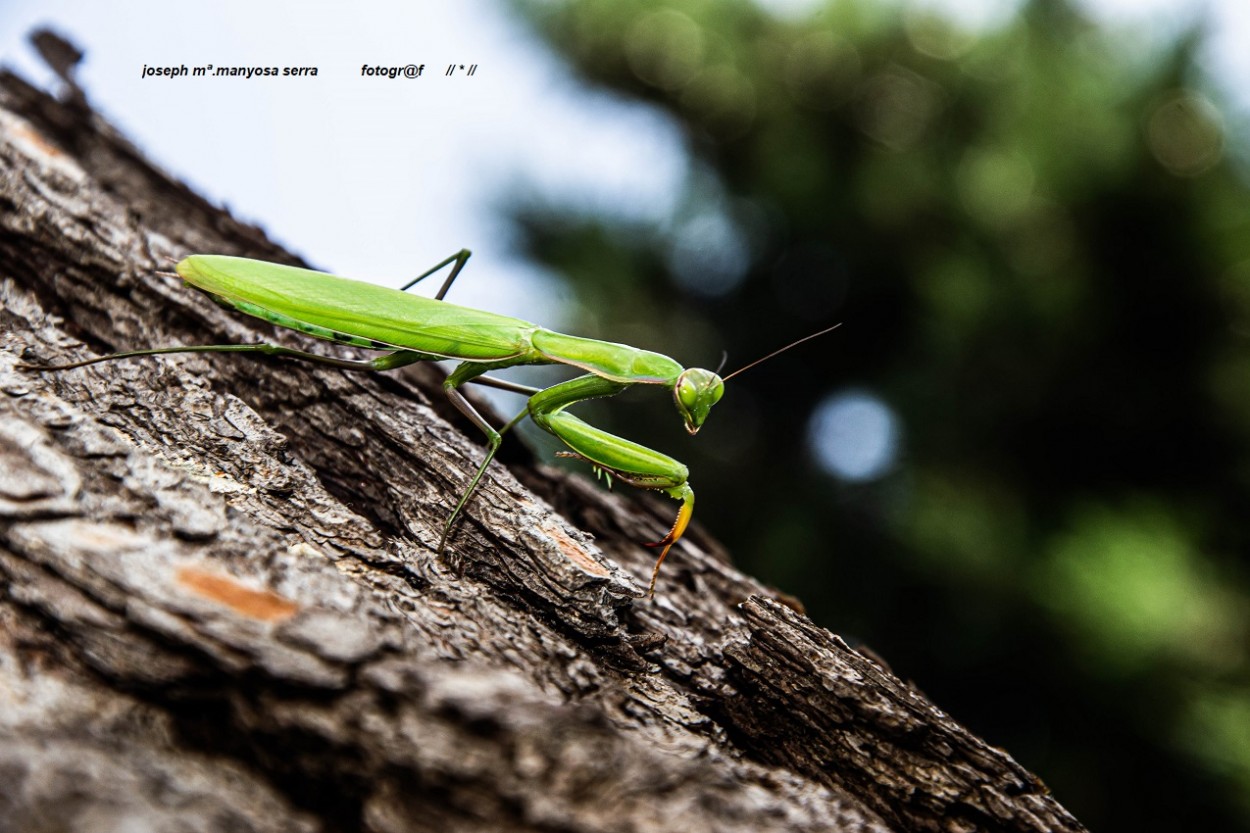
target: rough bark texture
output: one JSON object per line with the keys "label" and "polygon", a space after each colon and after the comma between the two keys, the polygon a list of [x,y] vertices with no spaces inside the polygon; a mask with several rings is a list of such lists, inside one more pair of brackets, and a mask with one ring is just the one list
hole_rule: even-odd
{"label": "rough bark texture", "polygon": [[0,74],[0,670],[0,830],[307,831],[329,830],[792,831],[1082,830],[1033,775],[962,728],[909,686],[730,567],[716,544],[697,532],[669,558],[654,602],[642,598],[653,555],[635,541],[663,535],[673,505],[599,490],[585,479],[537,468],[514,445],[510,467],[494,466],[442,559],[434,553],[442,521],[482,454],[480,440],[445,405],[433,367],[371,377],[300,363],[227,356],[169,356],[40,375],[14,367],[153,345],[281,340],[319,350],[335,350],[224,311],[161,271],[189,252],[220,252],[296,263],[273,243],[157,170],[86,105],[66,60],[67,89],[55,100],[10,74]]}

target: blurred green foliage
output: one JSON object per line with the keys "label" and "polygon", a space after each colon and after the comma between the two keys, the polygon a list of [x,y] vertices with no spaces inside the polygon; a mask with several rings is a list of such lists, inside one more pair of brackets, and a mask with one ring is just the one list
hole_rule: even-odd
{"label": "blurred green foliage", "polygon": [[[747,569],[804,599],[816,621],[873,646],[945,708],[1036,771],[1089,828],[1103,830],[1250,829],[1250,675],[1247,564],[1250,499],[1250,195],[1238,141],[1194,67],[1198,36],[1185,32],[1169,48],[1149,50],[1128,34],[1096,28],[1062,0],[1036,0],[996,31],[971,33],[933,13],[862,0],[836,0],[804,20],[780,20],[742,0],[516,0],[525,15],[582,77],[617,94],[651,102],[679,123],[694,163],[675,218],[651,227],[515,197],[512,212],[530,255],[567,274],[579,301],[572,331],[662,350],[691,365],[711,366],[728,346],[732,368],[837,319],[844,327],[730,383],[727,393],[698,439],[685,438],[671,412],[644,395],[595,411],[591,419],[675,454],[690,464],[701,519]],[[900,444],[886,471],[874,479],[838,479],[816,463],[810,417],[827,396],[856,390],[885,404],[900,427]],[[669,579],[692,581],[676,556]]]}

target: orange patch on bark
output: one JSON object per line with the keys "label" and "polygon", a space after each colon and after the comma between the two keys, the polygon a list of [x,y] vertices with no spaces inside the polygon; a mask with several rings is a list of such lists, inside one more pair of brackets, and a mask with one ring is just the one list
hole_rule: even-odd
{"label": "orange patch on bark", "polygon": [[63,152],[30,126],[25,124],[19,124],[14,127],[14,133],[24,139],[48,157],[59,157],[64,155]]}
{"label": "orange patch on bark", "polygon": [[269,590],[258,590],[245,586],[232,577],[183,566],[177,573],[177,581],[185,588],[196,594],[228,607],[241,615],[261,621],[273,621],[289,618],[299,610],[299,605]]}
{"label": "orange patch on bark", "polygon": [[582,548],[578,543],[557,527],[543,524],[543,531],[554,538],[563,553],[583,570],[594,575],[605,577],[610,575],[607,569]]}

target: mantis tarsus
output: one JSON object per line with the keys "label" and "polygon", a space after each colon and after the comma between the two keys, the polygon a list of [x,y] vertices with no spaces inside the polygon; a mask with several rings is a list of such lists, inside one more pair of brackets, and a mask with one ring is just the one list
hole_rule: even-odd
{"label": "mantis tarsus", "polygon": [[[26,369],[60,371],[115,359],[170,353],[201,352],[258,353],[302,359],[351,370],[387,371],[420,361],[457,360],[461,362],[446,378],[443,389],[453,405],[486,435],[490,449],[444,525],[437,551],[443,552],[454,522],[477,487],[502,442],[502,436],[527,415],[571,450],[564,455],[584,460],[601,473],[639,488],[661,491],[682,503],[669,533],[650,546],[662,548],[651,575],[649,594],[653,594],[659,570],[672,545],[682,537],[693,512],[694,497],[686,466],[671,457],[592,426],[566,411],[571,404],[617,394],[638,383],[668,388],[688,432],[695,435],[724,391],[724,381],[759,362],[755,362],[724,378],[706,369],[686,368],[667,356],[625,345],[561,334],[519,319],[450,304],[442,300],[471,255],[462,249],[397,290],[305,269],[236,257],[192,254],[174,267],[178,276],[225,306],[313,336],[361,348],[389,351],[371,360],[338,359],[268,343],[179,346],[121,352],[72,363]],[[527,406],[497,431],[458,390],[471,382],[528,395]],[[586,373],[542,390],[485,375],[492,370],[532,364],[566,364]],[[448,265],[453,267],[434,299],[408,294],[405,290]],[[782,351],[829,331],[833,326],[784,347]]]}

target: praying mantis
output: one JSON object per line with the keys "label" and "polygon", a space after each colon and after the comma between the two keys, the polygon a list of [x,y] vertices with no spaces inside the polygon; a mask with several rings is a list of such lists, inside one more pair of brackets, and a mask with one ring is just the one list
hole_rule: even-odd
{"label": "praying mantis", "polygon": [[[697,433],[724,392],[724,383],[733,376],[796,345],[834,329],[838,324],[792,343],[722,378],[716,371],[684,367],[669,356],[617,343],[562,334],[519,319],[452,304],[443,300],[471,255],[465,248],[396,290],[317,271],[233,256],[195,254],[180,260],[175,267],[176,275],[223,306],[311,336],[385,353],[369,360],[340,359],[269,343],[174,346],[121,352],[56,366],[21,366],[29,370],[62,371],[111,360],[150,355],[199,352],[254,353],[300,359],[350,370],[381,372],[424,361],[459,360],[444,382],[446,397],[487,437],[488,452],[443,526],[437,552],[444,552],[455,521],[480,483],[508,431],[527,416],[570,449],[560,454],[587,462],[598,472],[641,489],[656,490],[682,503],[673,524],[664,538],[647,546],[662,548],[652,571],[648,594],[653,596],[661,564],[687,528],[695,501],[687,467],[669,456],[596,427],[567,412],[567,407],[589,399],[613,396],[635,385],[654,385],[668,390],[688,433]],[[497,430],[459,390],[470,382],[528,396],[526,407]],[[584,371],[584,375],[541,389],[485,375],[507,367],[560,363]],[[433,299],[410,294],[406,290],[450,264],[453,268]]]}

